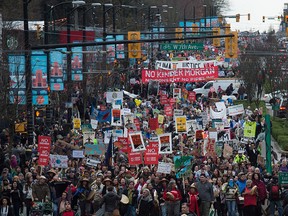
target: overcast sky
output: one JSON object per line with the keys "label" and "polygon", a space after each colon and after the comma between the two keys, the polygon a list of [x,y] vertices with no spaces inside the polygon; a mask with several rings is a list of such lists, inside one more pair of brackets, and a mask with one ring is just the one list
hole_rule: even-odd
{"label": "overcast sky", "polygon": [[[269,29],[271,27],[278,31],[280,23],[276,17],[283,15],[284,3],[288,3],[288,0],[228,0],[230,3],[230,7],[223,15],[235,15],[237,14],[246,15],[250,13],[251,18],[249,22],[247,16],[241,16],[239,23],[236,23],[235,18],[227,19],[228,23],[231,23],[231,30],[249,31],[251,30],[255,31],[259,30],[262,32]],[[262,17],[265,16],[265,23],[262,22]],[[274,17],[276,19],[267,19]]]}

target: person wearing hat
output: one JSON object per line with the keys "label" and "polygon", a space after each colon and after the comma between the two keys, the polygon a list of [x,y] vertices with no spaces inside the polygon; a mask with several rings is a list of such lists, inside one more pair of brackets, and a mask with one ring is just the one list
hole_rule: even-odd
{"label": "person wearing hat", "polygon": [[162,214],[162,215],[166,215],[167,213],[167,209],[164,197],[163,196],[167,191],[167,185],[169,182],[166,178],[162,178],[160,181],[160,184],[158,192],[158,197],[161,210]]}
{"label": "person wearing hat", "polygon": [[190,213],[194,213],[194,215],[200,216],[198,201],[199,201],[199,194],[196,187],[194,183],[192,185],[191,183],[190,189],[188,193],[188,203],[189,211]]}
{"label": "person wearing hat", "polygon": [[78,199],[78,201],[81,211],[81,215],[90,214],[91,204],[87,199],[91,190],[90,191],[89,183],[89,179],[85,178],[83,178],[80,180],[80,184],[75,193],[73,197],[73,199]]}
{"label": "person wearing hat", "polygon": [[3,216],[11,216],[15,215],[13,214],[13,210],[10,205],[10,201],[9,197],[7,197],[3,196],[0,200],[0,215]]}
{"label": "person wearing hat", "polygon": [[[110,178],[106,178],[103,180],[103,184],[104,186],[101,193],[102,193],[102,197],[103,196],[107,193],[108,186],[109,188],[110,184],[111,186],[113,182],[112,181]],[[114,186],[113,189],[116,194],[116,190]]]}
{"label": "person wearing hat", "polygon": [[127,216],[134,216],[136,215],[137,201],[138,195],[138,191],[134,188],[135,184],[134,181],[130,181],[127,188],[125,190],[124,188],[123,194],[128,197],[129,201],[130,202],[126,205],[128,206],[122,205],[119,206],[122,207],[121,213],[122,212],[126,212],[122,215]]}
{"label": "person wearing hat", "polygon": [[40,176],[38,182],[32,185],[32,196],[34,201],[37,202],[41,202],[49,200],[51,200],[50,194],[50,190],[48,184],[46,182],[47,179],[44,175]]}
{"label": "person wearing hat", "polygon": [[175,216],[179,214],[180,210],[180,201],[182,200],[182,196],[180,191],[178,188],[175,180],[171,180],[168,185],[167,190],[167,192],[163,194],[163,198],[165,199],[166,203],[167,212],[169,216]]}
{"label": "person wearing hat", "polygon": [[238,163],[239,164],[243,162],[246,162],[247,160],[246,156],[244,155],[245,151],[243,150],[239,150],[237,155],[236,155],[234,159],[234,163]]}
{"label": "person wearing hat", "polygon": [[140,198],[138,203],[138,207],[137,212],[138,212],[138,216],[154,216],[153,213],[153,208],[154,208],[152,196],[151,195],[149,189],[145,188],[144,190],[143,188],[142,194]]}

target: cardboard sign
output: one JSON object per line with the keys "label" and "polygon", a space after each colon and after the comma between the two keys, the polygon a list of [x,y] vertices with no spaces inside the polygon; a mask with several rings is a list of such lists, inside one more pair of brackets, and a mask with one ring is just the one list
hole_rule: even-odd
{"label": "cardboard sign", "polygon": [[158,164],[159,157],[158,154],[158,150],[156,150],[153,148],[147,147],[144,154],[144,164],[147,165],[151,165]]}
{"label": "cardboard sign", "polygon": [[129,136],[130,142],[132,147],[132,151],[135,152],[140,151],[144,151],[146,148],[144,144],[143,137],[141,132],[136,132],[134,133],[130,133]]}
{"label": "cardboard sign", "polygon": [[172,138],[171,133],[167,133],[159,135],[158,134],[159,144],[159,154],[171,154],[172,152]]}
{"label": "cardboard sign", "polygon": [[227,144],[225,142],[223,152],[223,157],[227,159],[230,158],[230,157],[233,153],[233,148]]}
{"label": "cardboard sign", "polygon": [[25,132],[25,124],[26,124],[28,123],[25,122],[21,123],[15,124],[15,132],[16,132],[20,133]]}
{"label": "cardboard sign", "polygon": [[129,164],[132,165],[137,165],[142,164],[142,153],[140,152],[130,152],[129,154],[128,152],[128,156]]}
{"label": "cardboard sign", "polygon": [[176,116],[175,119],[176,133],[186,133],[187,131],[186,116]]}
{"label": "cardboard sign", "polygon": [[50,164],[52,168],[68,168],[68,156],[66,155],[50,155]]}
{"label": "cardboard sign", "polygon": [[160,162],[158,163],[158,167],[157,171],[158,173],[169,174],[171,173],[171,168],[172,168],[170,163]]}

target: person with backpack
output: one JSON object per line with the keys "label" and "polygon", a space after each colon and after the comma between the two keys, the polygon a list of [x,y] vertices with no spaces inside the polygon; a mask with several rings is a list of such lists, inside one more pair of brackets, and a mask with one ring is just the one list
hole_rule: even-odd
{"label": "person with backpack", "polygon": [[237,205],[236,201],[238,197],[239,191],[238,187],[236,183],[233,178],[234,177],[230,177],[229,181],[223,185],[223,192],[225,195],[227,208],[228,212],[228,216],[236,216],[237,207],[235,206]]}
{"label": "person with backpack", "polygon": [[269,192],[270,210],[270,215],[275,215],[275,206],[277,207],[278,211],[278,215],[281,216],[283,215],[283,209],[281,199],[281,193],[282,191],[280,186],[278,182],[278,176],[273,176],[272,180],[271,181],[267,186],[267,191]]}

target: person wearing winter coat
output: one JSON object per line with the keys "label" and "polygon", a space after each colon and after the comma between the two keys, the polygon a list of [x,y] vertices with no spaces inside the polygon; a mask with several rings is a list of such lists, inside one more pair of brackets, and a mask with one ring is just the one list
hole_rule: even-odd
{"label": "person wearing winter coat", "polygon": [[105,205],[105,216],[112,216],[114,211],[119,208],[118,206],[120,199],[121,201],[121,196],[120,196],[112,190],[114,190],[114,187],[112,186],[108,186],[107,188],[107,192],[103,197],[101,203],[101,207],[104,203]]}
{"label": "person wearing winter coat", "polygon": [[149,189],[145,188],[143,191],[138,203],[138,207],[137,212],[138,212],[138,216],[153,216],[153,208],[154,208],[153,204],[153,200],[151,195]]}
{"label": "person wearing winter coat", "polygon": [[46,182],[46,177],[44,176],[40,176],[39,180],[34,184],[32,186],[32,196],[34,201],[36,202],[40,202],[48,200],[50,200],[50,190],[48,184]]}

